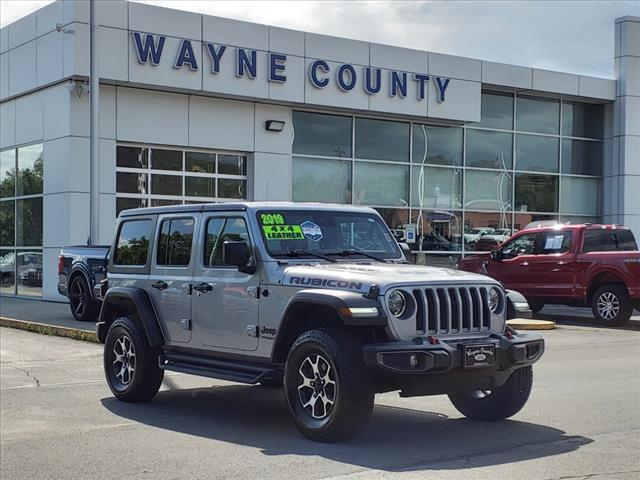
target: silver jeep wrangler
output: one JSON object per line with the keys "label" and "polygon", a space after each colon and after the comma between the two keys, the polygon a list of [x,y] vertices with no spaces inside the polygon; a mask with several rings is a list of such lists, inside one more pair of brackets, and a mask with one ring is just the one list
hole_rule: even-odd
{"label": "silver jeep wrangler", "polygon": [[145,401],[156,395],[166,370],[240,382],[282,388],[296,426],[305,436],[318,441],[342,441],[360,432],[371,413],[376,392],[399,391],[402,397],[447,394],[459,412],[473,419],[500,420],[516,414],[526,403],[532,386],[532,365],[544,352],[544,341],[535,334],[514,332],[504,322],[514,302],[500,284],[488,277],[454,270],[411,265],[377,211],[367,208],[312,204],[246,203],[171,206],[124,211],[120,214],[103,287],[103,302],[96,334],[104,345],[104,370],[114,396],[125,401]]}

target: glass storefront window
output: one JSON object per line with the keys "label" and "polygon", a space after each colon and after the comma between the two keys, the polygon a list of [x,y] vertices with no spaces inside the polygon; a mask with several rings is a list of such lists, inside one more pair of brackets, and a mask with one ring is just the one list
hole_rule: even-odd
{"label": "glass storefront window", "polygon": [[239,199],[246,198],[246,180],[241,180],[218,178],[218,197],[222,198],[226,198]]}
{"label": "glass storefront window", "polygon": [[457,209],[462,207],[462,169],[443,168],[433,167],[413,167],[412,174],[412,205],[421,208],[434,208]]}
{"label": "glass storefront window", "polygon": [[17,294],[27,296],[42,296],[43,254],[41,250],[17,250],[16,255],[17,287]]}
{"label": "glass storefront window", "polygon": [[117,167],[140,168],[148,168],[148,148],[125,146],[117,146],[116,157],[116,163]]}
{"label": "glass storefront window", "polygon": [[343,204],[351,202],[351,161],[304,158],[294,157],[293,162],[293,176],[292,195],[293,201],[302,202],[322,202]]}
{"label": "glass storefront window", "polygon": [[558,176],[522,174],[517,173],[515,180],[515,207],[516,211],[524,212],[528,211],[537,212],[558,212]]}
{"label": "glass storefront window", "polygon": [[512,133],[487,131],[467,129],[466,152],[466,166],[487,168],[508,169],[512,169],[512,147],[513,137]]}
{"label": "glass storefront window", "polygon": [[166,206],[179,205],[183,204],[183,200],[155,199],[151,199],[150,202],[150,207]]}
{"label": "glass storefront window", "polygon": [[409,185],[409,170],[407,166],[381,163],[356,162],[355,166],[354,181],[354,204],[389,206],[407,206],[409,198],[408,191]]}
{"label": "glass storefront window", "polygon": [[535,171],[557,173],[559,169],[559,139],[551,137],[533,135],[519,134],[516,137],[516,169],[523,171]]}
{"label": "glass storefront window", "polygon": [[514,228],[516,232],[525,228],[530,224],[536,222],[558,221],[558,215],[537,214],[527,213],[516,213],[514,216]]}
{"label": "glass storefront window", "polygon": [[195,177],[187,176],[185,179],[185,195],[199,197],[216,197],[215,186],[215,179],[206,177]]}
{"label": "glass storefront window", "polygon": [[16,278],[15,261],[16,259],[15,250],[11,249],[0,249],[0,294],[15,294]]}
{"label": "glass storefront window", "polygon": [[246,175],[246,164],[245,157],[236,155],[226,155],[218,154],[218,174],[239,175]]}
{"label": "glass storefront window", "polygon": [[412,250],[421,251],[460,251],[462,247],[462,215],[460,211],[438,210],[412,210],[411,216],[412,222],[416,227],[416,244],[410,246]]}
{"label": "glass storefront window", "polygon": [[398,122],[364,118],[355,118],[355,157],[362,159],[384,160],[397,161],[409,161],[409,156],[410,142],[409,138],[410,130],[410,124]]}
{"label": "glass storefront window", "polygon": [[452,127],[430,126],[414,124],[413,129],[412,160],[414,163],[458,166],[462,165],[463,151],[463,129],[458,127]]}
{"label": "glass storefront window", "polygon": [[0,198],[13,197],[15,196],[16,168],[15,149],[0,152]]}
{"label": "glass storefront window", "polygon": [[562,110],[562,135],[567,136],[591,138],[599,139],[603,138],[603,106],[601,105],[573,102],[563,101]]}
{"label": "glass storefront window", "polygon": [[15,246],[15,200],[4,200],[0,202],[0,246]]}
{"label": "glass storefront window", "polygon": [[540,133],[555,134],[559,134],[559,120],[560,104],[557,100],[532,97],[518,96],[516,107],[516,130],[519,131]]}
{"label": "glass storefront window", "polygon": [[43,238],[42,234],[43,230],[43,197],[33,197],[35,198],[18,199],[16,203],[16,246],[42,246],[43,242]]}
{"label": "glass storefront window", "polygon": [[212,153],[194,152],[187,151],[185,154],[185,172],[208,173],[213,174],[215,171],[216,154]]}
{"label": "glass storefront window", "polygon": [[513,129],[513,95],[492,93],[483,92],[481,98],[481,121],[474,126],[509,130]]}
{"label": "glass storefront window", "polygon": [[43,151],[42,144],[28,146],[22,147],[17,150],[17,164],[18,170],[16,192],[16,196],[39,194],[43,193]]}
{"label": "glass storefront window", "polygon": [[603,146],[602,142],[578,140],[562,139],[562,172],[569,174],[593,175],[598,176],[602,175],[603,153]]}
{"label": "glass storefront window", "polygon": [[461,257],[459,254],[453,254],[415,253],[415,262],[416,264],[443,268],[456,269],[458,262]]}
{"label": "glass storefront window", "polygon": [[464,240],[465,250],[470,251],[489,251],[495,248],[513,233],[511,226],[511,213],[499,212],[494,213],[465,211]]}
{"label": "glass storefront window", "polygon": [[352,157],[352,118],[348,116],[343,116],[293,111],[293,123],[295,135],[293,145],[293,153],[323,156]]}
{"label": "glass storefront window", "polygon": [[153,148],[151,151],[151,168],[157,170],[164,170],[181,171],[183,170],[182,163],[182,151],[157,149]]}
{"label": "glass storefront window", "polygon": [[143,208],[148,206],[147,199],[141,198],[135,198],[118,197],[116,200],[116,216],[123,210],[139,208]]}
{"label": "glass storefront window", "polygon": [[512,173],[507,171],[487,171],[467,169],[465,173],[465,208],[470,209],[504,211],[511,210],[512,184]]}
{"label": "glass storefront window", "polygon": [[600,179],[561,176],[561,192],[560,211],[564,214],[574,214],[597,215],[601,214],[601,207],[602,199],[601,194],[602,188]]}
{"label": "glass storefront window", "polygon": [[560,223],[567,224],[582,224],[586,223],[597,224],[601,223],[602,221],[601,217],[597,216],[589,216],[567,215],[560,215]]}
{"label": "glass storefront window", "polygon": [[116,186],[117,192],[126,193],[144,194],[148,192],[147,179],[147,173],[125,172],[116,172]]}
{"label": "glass storefront window", "polygon": [[152,174],[150,183],[151,187],[150,191],[152,194],[163,195],[183,195],[182,186],[182,177],[177,175],[160,175]]}

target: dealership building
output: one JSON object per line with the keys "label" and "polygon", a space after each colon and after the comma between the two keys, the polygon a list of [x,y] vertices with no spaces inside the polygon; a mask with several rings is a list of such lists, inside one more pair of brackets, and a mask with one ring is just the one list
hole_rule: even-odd
{"label": "dealership building", "polygon": [[474,252],[480,229],[504,235],[537,221],[626,223],[640,237],[640,18],[627,16],[615,20],[615,79],[598,78],[345,39],[128,2],[97,1],[97,55],[100,80],[97,166],[90,169],[89,2],[59,0],[0,30],[0,263],[3,295],[34,296],[56,301],[58,252],[63,245],[86,244],[94,221],[94,243],[109,244],[118,211],[134,207],[238,200],[290,200],[365,205],[377,208],[391,228],[409,243],[417,263],[452,266],[460,256]]}

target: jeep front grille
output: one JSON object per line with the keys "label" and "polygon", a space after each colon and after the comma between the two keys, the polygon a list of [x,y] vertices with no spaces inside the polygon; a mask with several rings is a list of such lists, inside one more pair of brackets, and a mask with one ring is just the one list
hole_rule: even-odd
{"label": "jeep front grille", "polygon": [[488,303],[487,287],[466,286],[462,287],[444,287],[419,288],[413,289],[412,293],[416,302],[416,334],[446,334],[469,333],[491,330],[491,314]]}

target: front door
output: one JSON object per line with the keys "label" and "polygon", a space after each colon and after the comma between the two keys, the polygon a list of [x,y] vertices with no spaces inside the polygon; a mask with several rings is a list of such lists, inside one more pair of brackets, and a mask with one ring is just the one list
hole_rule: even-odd
{"label": "front door", "polygon": [[536,233],[530,233],[521,235],[508,241],[500,249],[503,255],[503,260],[490,260],[487,266],[488,275],[502,282],[506,288],[515,290],[526,296],[531,293],[531,284],[533,280],[530,275],[531,263],[534,260]]}
{"label": "front door", "polygon": [[152,253],[151,270],[148,290],[158,318],[169,344],[182,344],[191,341],[191,300],[190,289],[192,280],[194,257],[194,230],[197,216],[180,214],[173,214],[158,217],[155,247]]}
{"label": "front door", "polygon": [[574,287],[574,254],[571,252],[574,232],[570,230],[554,231],[541,232],[537,241],[535,262],[530,263],[530,272],[532,280],[531,291],[532,296],[549,298],[560,297],[572,297]]}
{"label": "front door", "polygon": [[192,316],[195,336],[202,345],[218,347],[224,349],[252,351],[258,348],[256,329],[258,325],[258,294],[259,276],[258,272],[252,274],[240,272],[237,267],[224,264],[222,247],[225,241],[246,241],[252,251],[252,242],[247,226],[246,218],[240,214],[213,214],[203,214],[198,244],[198,257],[195,263],[192,302]]}

